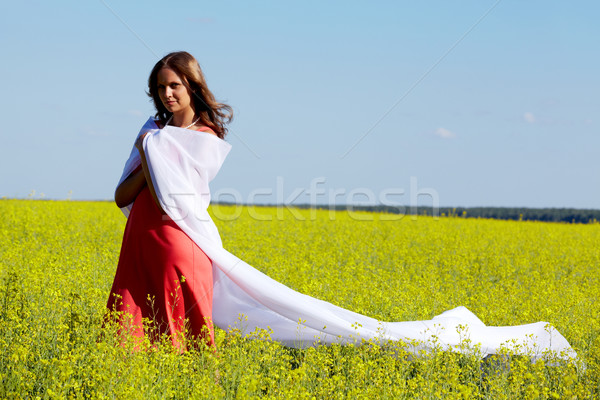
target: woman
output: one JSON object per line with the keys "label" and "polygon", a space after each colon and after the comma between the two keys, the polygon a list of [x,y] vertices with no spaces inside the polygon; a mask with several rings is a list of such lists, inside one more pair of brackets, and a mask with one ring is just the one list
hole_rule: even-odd
{"label": "woman", "polygon": [[[125,229],[119,261],[108,304],[109,309],[128,313],[132,319],[131,334],[139,337],[144,335],[144,329],[153,338],[166,333],[177,347],[183,346],[182,334],[186,333],[195,337],[203,336],[211,346],[214,342],[214,332],[211,319],[212,313],[212,263],[204,252],[166,215],[157,198],[142,143],[147,133],[141,133],[135,143],[140,163],[133,171],[122,178],[115,192],[115,203],[124,209],[133,203]],[[223,139],[227,131],[225,124],[231,120],[232,114],[229,106],[216,102],[206,83],[197,61],[188,52],[175,52],[167,55],[154,66],[149,78],[149,95],[153,100],[156,111],[156,127],[163,128],[170,126],[189,130],[188,135],[211,135]],[[151,323],[144,327],[143,319]]]}
{"label": "woman", "polygon": [[231,147],[223,139],[225,132],[224,123],[231,118],[230,107],[216,102],[206,87],[197,63],[188,53],[171,53],[158,63],[150,76],[149,89],[157,110],[158,122],[151,118],[141,129],[115,194],[117,203],[129,216],[116,275],[109,306],[133,315],[134,335],[142,335],[141,320],[146,317],[153,321],[156,332],[170,334],[175,345],[180,345],[176,338],[189,320],[189,333],[198,336],[207,328],[206,341],[213,343],[213,323],[224,330],[234,327],[249,335],[257,328],[270,331],[272,339],[292,347],[306,347],[321,343],[359,343],[363,340],[401,340],[410,343],[415,352],[441,346],[454,351],[470,351],[470,345],[478,345],[481,356],[497,353],[504,347],[514,347],[516,353],[539,357],[548,352],[555,352],[567,357],[575,354],[563,336],[545,322],[509,327],[488,327],[465,307],[457,307],[429,320],[385,323],[297,292],[271,279],[223,248],[217,229],[207,211],[210,200],[209,184],[220,168]]}

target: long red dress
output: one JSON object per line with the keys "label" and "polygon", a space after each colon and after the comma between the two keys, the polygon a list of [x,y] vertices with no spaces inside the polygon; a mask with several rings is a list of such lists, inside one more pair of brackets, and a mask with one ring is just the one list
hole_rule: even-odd
{"label": "long red dress", "polygon": [[[149,335],[151,340],[156,340],[159,334],[169,334],[174,346],[183,350],[185,347],[179,335],[184,332],[195,337],[203,337],[210,346],[214,346],[214,331],[211,319],[212,313],[213,281],[211,261],[206,255],[167,215],[163,215],[153,199],[148,186],[145,186],[135,199],[125,228],[119,261],[107,306],[109,310],[122,311],[132,316],[130,334],[137,337]],[[150,324],[142,324],[142,318],[147,319]]]}

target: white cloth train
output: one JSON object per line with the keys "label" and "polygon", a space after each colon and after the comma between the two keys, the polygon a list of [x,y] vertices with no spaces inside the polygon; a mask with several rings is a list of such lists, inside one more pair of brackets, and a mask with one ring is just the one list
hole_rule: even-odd
{"label": "white cloth train", "polygon": [[[320,343],[345,343],[378,338],[383,341],[392,340],[419,341],[414,350],[429,349],[436,343],[446,349],[457,351],[466,351],[460,342],[468,337],[473,345],[479,345],[481,356],[497,353],[503,346],[513,348],[515,352],[537,358],[549,351],[561,353],[563,358],[577,356],[566,339],[554,328],[544,322],[515,326],[499,327],[487,326],[465,307],[458,307],[434,317],[430,320],[401,322],[383,322],[297,292],[270,278],[223,248],[219,233],[207,210],[210,202],[209,182],[214,178],[231,148],[230,144],[212,134],[168,126],[161,130],[150,117],[137,136],[147,132],[143,145],[156,194],[163,209],[178,225],[212,260],[214,281],[213,320],[217,327],[227,330],[235,326],[249,334],[257,328],[272,330],[271,338],[287,346],[305,347]],[[123,172],[120,183],[140,164],[139,152],[134,146]],[[122,210],[128,216],[132,203]]]}

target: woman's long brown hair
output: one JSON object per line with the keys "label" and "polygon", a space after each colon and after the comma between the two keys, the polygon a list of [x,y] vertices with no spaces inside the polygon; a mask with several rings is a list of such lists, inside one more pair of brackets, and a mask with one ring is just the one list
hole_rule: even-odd
{"label": "woman's long brown hair", "polygon": [[159,71],[165,67],[173,70],[180,78],[188,90],[192,101],[192,107],[195,113],[200,119],[200,123],[210,128],[223,140],[227,132],[226,124],[232,120],[233,116],[233,109],[228,105],[223,103],[217,102],[214,96],[207,86],[204,75],[196,59],[190,54],[183,51],[169,53],[158,62],[157,62],[151,72],[148,82],[149,91],[148,96],[152,98],[156,109],[156,118],[164,125],[171,116],[173,114],[167,110],[160,99],[157,86],[157,76]]}

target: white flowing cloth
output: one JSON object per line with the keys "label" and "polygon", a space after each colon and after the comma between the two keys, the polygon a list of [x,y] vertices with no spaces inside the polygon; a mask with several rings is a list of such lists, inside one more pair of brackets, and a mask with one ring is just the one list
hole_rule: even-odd
{"label": "white flowing cloth", "polygon": [[[137,135],[147,134],[142,142],[152,180],[160,205],[167,214],[205,253],[212,260],[214,285],[213,300],[213,323],[224,330],[237,328],[248,334],[259,328],[273,331],[270,338],[287,346],[302,348],[322,343],[361,343],[362,339],[377,339],[381,341],[400,340],[411,343],[414,350],[429,350],[435,346],[454,351],[472,351],[465,347],[464,339],[470,339],[471,346],[478,345],[481,356],[497,353],[504,347],[518,353],[537,358],[549,352],[562,353],[562,358],[576,357],[575,353],[565,338],[554,328],[544,322],[508,327],[487,326],[465,307],[458,307],[434,317],[430,320],[402,322],[384,322],[342,308],[295,291],[270,278],[223,248],[218,231],[207,211],[210,201],[209,182],[214,178],[231,148],[230,144],[212,134],[168,126],[160,130],[151,117]],[[135,145],[125,166],[119,185],[141,162]],[[122,210],[128,217],[132,203]]]}

